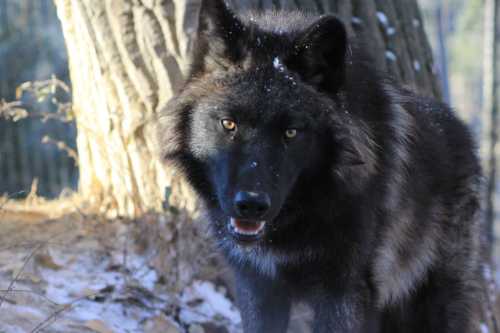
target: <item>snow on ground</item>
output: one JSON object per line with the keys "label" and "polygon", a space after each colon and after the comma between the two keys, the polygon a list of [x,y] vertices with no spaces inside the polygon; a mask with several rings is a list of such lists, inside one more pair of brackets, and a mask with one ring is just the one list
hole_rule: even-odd
{"label": "snow on ground", "polygon": [[203,321],[205,317],[214,318],[218,316],[225,318],[231,323],[237,324],[241,324],[241,318],[239,312],[232,303],[232,302],[228,300],[220,290],[216,290],[212,283],[205,281],[195,281],[192,286],[190,286],[182,293],[181,298],[183,304],[187,304],[196,303],[197,299],[202,301],[192,307],[185,307],[181,310],[180,315],[181,320],[188,322],[198,322]]}
{"label": "snow on ground", "polygon": [[210,281],[198,280],[177,292],[168,291],[164,278],[151,263],[154,258],[137,244],[130,231],[134,226],[124,222],[88,221],[75,215],[56,219],[43,219],[26,221],[23,214],[9,214],[8,219],[0,213],[0,333],[35,332],[62,332],[69,333],[92,332],[104,333],[117,332],[160,332],[164,333],[193,332],[239,332],[241,319],[238,311],[227,295],[226,289]]}

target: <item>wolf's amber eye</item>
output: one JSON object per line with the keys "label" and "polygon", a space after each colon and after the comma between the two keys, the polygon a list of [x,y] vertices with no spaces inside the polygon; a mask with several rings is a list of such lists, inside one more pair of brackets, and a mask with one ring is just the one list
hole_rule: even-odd
{"label": "wolf's amber eye", "polygon": [[285,133],[285,135],[287,139],[291,139],[295,138],[297,134],[297,130],[295,129],[287,129]]}
{"label": "wolf's amber eye", "polygon": [[232,131],[236,130],[236,123],[233,121],[229,119],[224,119],[220,121],[222,122],[221,123],[225,130],[226,129],[228,131]]}

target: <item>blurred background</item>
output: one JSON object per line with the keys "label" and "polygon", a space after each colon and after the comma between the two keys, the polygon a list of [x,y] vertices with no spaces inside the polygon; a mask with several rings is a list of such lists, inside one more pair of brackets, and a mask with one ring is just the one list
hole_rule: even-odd
{"label": "blurred background", "polygon": [[[26,196],[34,182],[38,184],[38,194],[49,197],[57,197],[64,188],[76,188],[78,172],[74,161],[58,142],[62,142],[70,148],[75,150],[75,141],[76,135],[75,126],[67,116],[60,113],[61,104],[70,100],[70,92],[54,86],[53,77],[69,85],[68,61],[63,36],[53,0],[0,0],[0,100],[9,101],[19,101],[29,117],[20,110],[17,114],[5,114],[0,119],[0,192],[21,197]],[[21,85],[27,82],[35,82],[39,84],[25,84],[23,89]],[[50,94],[56,88],[57,94]]]}
{"label": "blurred background", "polygon": [[431,43],[434,55],[434,59],[439,67],[439,72],[445,101],[451,104],[462,118],[471,125],[477,135],[479,133],[482,107],[483,85],[482,77],[483,65],[483,22],[484,0],[418,0],[419,4],[423,13],[427,35]]}

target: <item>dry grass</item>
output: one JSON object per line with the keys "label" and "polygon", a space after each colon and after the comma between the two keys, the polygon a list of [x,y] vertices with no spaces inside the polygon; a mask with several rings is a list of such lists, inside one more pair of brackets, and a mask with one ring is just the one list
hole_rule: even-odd
{"label": "dry grass", "polygon": [[[81,212],[84,210],[85,204],[80,195],[73,193],[55,200],[49,200],[35,195],[29,194],[27,198],[23,200],[12,200],[7,196],[0,197],[0,218],[4,220],[17,219],[27,222],[31,221],[34,222],[46,219],[54,219],[77,212]],[[92,212],[89,208],[84,214],[92,214]]]}

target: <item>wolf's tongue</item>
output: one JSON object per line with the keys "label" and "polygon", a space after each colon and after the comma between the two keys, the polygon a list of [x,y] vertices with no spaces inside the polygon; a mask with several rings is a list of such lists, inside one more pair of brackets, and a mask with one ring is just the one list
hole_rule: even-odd
{"label": "wolf's tongue", "polygon": [[231,223],[235,230],[240,233],[249,234],[256,234],[261,231],[264,226],[265,222],[263,221],[252,221],[236,219],[231,219]]}
{"label": "wolf's tongue", "polygon": [[239,220],[235,220],[235,225],[237,228],[238,229],[245,231],[255,231],[259,229],[260,227],[261,222],[256,222],[258,223]]}

